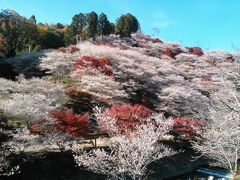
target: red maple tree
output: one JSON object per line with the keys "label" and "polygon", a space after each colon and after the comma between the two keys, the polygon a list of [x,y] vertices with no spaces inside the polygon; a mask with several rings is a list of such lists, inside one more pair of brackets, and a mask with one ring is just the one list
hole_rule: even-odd
{"label": "red maple tree", "polygon": [[70,134],[76,137],[86,137],[88,134],[90,130],[88,124],[88,122],[89,114],[87,113],[81,116],[79,115],[74,115],[72,111],[73,110],[67,110],[66,112],[62,111],[59,111],[50,113],[51,116],[57,119],[57,123],[55,125],[58,129],[62,131]]}
{"label": "red maple tree", "polygon": [[217,64],[216,60],[205,60],[205,62],[211,65],[216,66]]}
{"label": "red maple tree", "polygon": [[178,118],[173,118],[174,123],[173,126],[173,134],[175,137],[182,136],[182,135],[185,136],[190,137],[188,138],[192,139],[199,134],[199,131],[201,127],[201,123],[200,122],[196,120],[192,120],[188,118],[184,117],[176,117]]}
{"label": "red maple tree", "polygon": [[137,124],[138,126],[150,116],[152,115],[153,111],[144,106],[136,104],[133,106],[132,106],[128,104],[124,104],[126,105],[118,106],[112,106],[112,108],[107,108],[104,115],[102,117],[103,119],[99,120],[103,130],[108,130],[106,126],[105,128],[104,121],[105,120],[102,120],[106,117],[110,117],[110,120],[114,118],[116,119],[116,125],[119,131],[123,133],[124,133],[126,129],[130,130],[134,130]]}
{"label": "red maple tree", "polygon": [[111,66],[111,63],[109,59],[105,58],[101,58],[97,59],[93,57],[89,56],[83,56],[81,59],[76,61],[74,65],[74,69],[76,70],[78,69],[90,67],[96,69],[98,69],[103,73],[110,76],[114,74],[113,73],[111,69],[108,67]]}
{"label": "red maple tree", "polygon": [[212,81],[211,77],[204,77],[206,78],[202,78],[201,81],[204,82],[212,82]]}

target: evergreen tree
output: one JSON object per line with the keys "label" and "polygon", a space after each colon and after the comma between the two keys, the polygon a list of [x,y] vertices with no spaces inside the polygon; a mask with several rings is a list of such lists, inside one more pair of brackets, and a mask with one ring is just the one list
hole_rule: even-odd
{"label": "evergreen tree", "polygon": [[[72,22],[70,26],[69,26],[64,34],[64,41],[66,46],[70,45],[71,44],[75,44],[76,42],[76,36],[79,35],[83,38],[81,39],[86,39],[86,34],[84,30],[86,28],[87,22],[87,15],[83,14],[84,13],[80,13],[73,16],[75,17],[72,18]],[[82,37],[83,36],[85,37]]]}
{"label": "evergreen tree", "polygon": [[95,38],[95,36],[97,32],[98,19],[98,15],[93,11],[87,15],[87,19],[88,27],[87,26],[88,37],[93,38]]}
{"label": "evergreen tree", "polygon": [[36,24],[35,24],[31,21],[28,20],[27,22],[22,25],[20,29],[21,33],[19,34],[17,47],[16,50],[16,54],[19,55],[20,55],[30,50],[30,51],[34,49],[34,48],[39,42],[38,43],[39,37],[39,32]]}
{"label": "evergreen tree", "polygon": [[75,38],[76,35],[74,31],[73,26],[69,26],[64,34],[64,40],[65,46],[68,46],[72,44],[76,43],[76,36]]}
{"label": "evergreen tree", "polygon": [[111,31],[110,34],[114,34],[115,32],[115,24],[114,23],[110,23],[111,27]]}
{"label": "evergreen tree", "polygon": [[57,23],[56,26],[57,29],[63,29],[64,27],[64,25],[60,23]]}
{"label": "evergreen tree", "polygon": [[136,17],[132,15],[129,13],[126,15],[128,20],[130,24],[130,26],[131,34],[133,32],[137,32],[137,31],[140,27],[139,23]]}
{"label": "evergreen tree", "polygon": [[139,30],[139,25],[138,21],[135,16],[134,16],[129,13],[125,15],[123,15],[117,20],[117,24],[115,28],[115,34],[120,35],[120,37],[130,37],[132,32],[137,32],[138,28]]}
{"label": "evergreen tree", "polygon": [[78,14],[77,14],[72,18],[72,22],[71,25],[73,29],[74,33],[74,35],[80,34],[81,35],[83,30],[86,26],[87,24],[87,20],[86,16],[82,13]]}
{"label": "evergreen tree", "polygon": [[36,19],[34,15],[32,15],[31,18],[29,18],[28,22],[35,24],[36,24]]}
{"label": "evergreen tree", "polygon": [[63,37],[63,33],[60,32],[50,28],[49,27],[46,33],[40,40],[41,46],[46,49],[51,48],[55,48],[53,49],[57,48],[65,46],[64,45]]}
{"label": "evergreen tree", "polygon": [[109,35],[112,31],[112,27],[110,23],[107,18],[107,16],[103,13],[101,13],[99,17],[98,24],[98,28],[97,26],[98,31],[98,35]]}

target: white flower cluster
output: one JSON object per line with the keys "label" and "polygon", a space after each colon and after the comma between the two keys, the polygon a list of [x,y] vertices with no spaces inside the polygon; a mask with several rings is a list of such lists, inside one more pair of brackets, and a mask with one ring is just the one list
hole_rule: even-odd
{"label": "white flower cluster", "polygon": [[115,104],[115,105],[119,104],[123,104],[127,102],[128,95],[126,93],[123,89],[122,85],[119,82],[115,81],[113,77],[104,74],[95,69],[88,68],[86,69],[81,69],[74,71],[71,75],[71,76],[79,81],[79,86],[81,87],[82,91],[89,92],[93,95],[100,99],[105,101],[111,104]]}
{"label": "white flower cluster", "polygon": [[[16,117],[24,121],[28,124],[32,124],[32,123],[42,119],[48,119],[48,115],[49,113],[58,109],[65,100],[64,89],[60,86],[52,84],[45,80],[37,78],[33,78],[29,80],[22,77],[19,77],[18,81],[13,81],[0,78],[1,85],[0,98],[0,108],[8,115]],[[6,97],[8,98],[3,98]]]}
{"label": "white flower cluster", "polygon": [[42,94],[37,93],[31,94],[22,94],[16,93],[12,95],[11,99],[8,100],[0,101],[0,106],[3,111],[8,115],[10,115],[14,117],[16,117],[21,120],[28,124],[31,124],[39,120],[44,119],[48,119],[49,117],[49,113],[54,111],[61,106],[59,105],[61,104],[55,104],[55,99],[48,98],[48,97]]}
{"label": "white flower cluster", "polygon": [[112,152],[108,152],[102,149],[96,149],[89,152],[79,152],[78,146],[73,146],[73,150],[76,153],[74,157],[76,162],[79,166],[83,166],[89,170],[98,173],[106,174],[112,178],[123,179],[127,177],[131,177],[133,179],[140,178],[146,175],[147,165],[154,161],[155,161],[167,156],[171,156],[177,152],[160,143],[158,143],[159,139],[169,132],[172,126],[171,120],[164,120],[161,115],[155,115],[157,123],[161,124],[160,126],[156,126],[156,124],[150,123],[145,124],[138,127],[135,133],[130,133],[126,135],[119,134],[115,135],[112,139],[107,142]]}
{"label": "white flower cluster", "polygon": [[50,73],[55,76],[60,77],[68,75],[73,69],[73,64],[79,59],[81,59],[81,52],[79,51],[74,52],[76,53],[71,53],[67,52],[65,53],[52,51],[45,54],[47,55],[43,57],[40,60],[40,64],[39,66],[41,70],[44,70],[48,72],[46,73]]}
{"label": "white flower cluster", "polygon": [[[106,42],[112,42],[115,47],[103,45],[96,45],[90,42],[83,42],[77,45],[78,51],[74,53],[65,53],[49,52],[46,56],[42,58],[40,66],[44,69],[48,69],[50,73],[60,74],[59,76],[71,75],[78,79],[84,90],[95,92],[95,95],[103,97],[117,103],[114,99],[121,96],[125,99],[127,93],[129,97],[136,96],[137,91],[152,94],[157,97],[155,106],[161,111],[167,111],[171,110],[170,114],[177,116],[189,115],[198,108],[205,109],[210,103],[209,96],[213,91],[217,91],[221,83],[218,73],[213,67],[216,59],[218,67],[228,66],[228,72],[232,71],[236,66],[229,62],[224,61],[232,54],[218,50],[205,52],[203,56],[192,55],[186,48],[181,48],[179,43],[170,42],[154,43],[156,39],[145,35],[141,36],[137,33],[131,38],[125,38],[121,39],[115,36],[98,38],[96,41],[102,44]],[[84,56],[90,56],[96,58],[108,58],[111,62],[111,68],[113,72],[114,78],[108,77],[101,73],[91,72],[95,70],[85,69],[84,73],[74,72],[73,74],[73,63]],[[181,53],[175,56],[175,59],[161,55],[161,52],[167,48],[175,50],[178,49]],[[125,45],[129,50],[122,50],[117,46]],[[140,43],[141,47],[131,47],[135,43]],[[154,54],[156,50],[160,52],[159,56]],[[186,108],[183,112],[181,107],[187,107],[192,108]],[[77,75],[77,73],[82,75]]]}

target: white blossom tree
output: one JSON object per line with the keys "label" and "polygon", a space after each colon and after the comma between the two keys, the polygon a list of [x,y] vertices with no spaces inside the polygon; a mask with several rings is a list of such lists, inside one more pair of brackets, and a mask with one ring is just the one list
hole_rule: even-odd
{"label": "white blossom tree", "polygon": [[90,151],[91,152],[83,152],[79,150],[78,146],[73,146],[73,150],[75,153],[74,157],[77,164],[86,168],[87,169],[96,173],[104,174],[113,179],[118,179],[122,180],[130,177],[135,180],[136,179],[143,179],[146,175],[148,165],[152,162],[160,159],[166,157],[176,154],[176,152],[170,148],[158,142],[164,135],[168,133],[172,126],[172,121],[168,120],[164,120],[161,115],[155,115],[156,121],[155,123],[150,122],[146,124],[137,126],[135,132],[129,131],[125,134],[113,132],[108,134],[113,135],[110,140],[106,141],[110,149],[111,150],[106,150],[98,148]]}
{"label": "white blossom tree", "polygon": [[215,70],[218,74],[222,84],[219,87],[218,91],[214,91],[212,95],[212,106],[209,110],[208,123],[206,124],[206,128],[202,136],[202,139],[196,142],[193,142],[193,147],[203,155],[213,160],[213,164],[228,169],[234,177],[237,173],[238,167],[238,161],[240,157],[240,105],[239,100],[240,96],[239,91],[239,72],[237,71],[239,66],[238,64],[233,64],[232,68],[221,66],[223,67],[216,67]]}

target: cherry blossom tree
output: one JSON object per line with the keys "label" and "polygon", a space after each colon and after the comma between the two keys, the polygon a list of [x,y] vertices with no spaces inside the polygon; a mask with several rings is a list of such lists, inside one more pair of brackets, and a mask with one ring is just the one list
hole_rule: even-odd
{"label": "cherry blossom tree", "polygon": [[235,68],[240,66],[237,64],[233,64],[230,67],[222,66],[215,67],[215,70],[218,74],[221,81],[221,85],[219,91],[213,91],[212,96],[212,105],[209,111],[208,122],[206,125],[205,130],[202,136],[202,139],[193,142],[193,147],[197,150],[203,155],[213,160],[213,164],[227,169],[235,176],[237,172],[238,168],[238,161],[240,157],[240,118],[239,114],[240,110],[239,101],[240,96],[238,88],[239,88],[239,73],[237,68]]}
{"label": "cherry blossom tree", "polygon": [[155,115],[156,122],[154,123],[149,122],[149,123],[137,126],[135,132],[129,131],[129,133],[122,135],[124,134],[114,132],[114,136],[108,141],[106,141],[110,149],[110,151],[99,148],[92,150],[89,152],[81,152],[77,145],[73,146],[73,150],[75,153],[74,158],[77,164],[86,168],[87,169],[96,173],[104,174],[111,178],[116,179],[127,179],[127,177],[131,177],[131,179],[143,179],[146,175],[148,165],[152,162],[159,160],[164,157],[172,156],[177,152],[163,144],[158,142],[161,137],[168,133],[172,126],[172,120],[164,120],[162,116],[158,114],[159,115]]}

